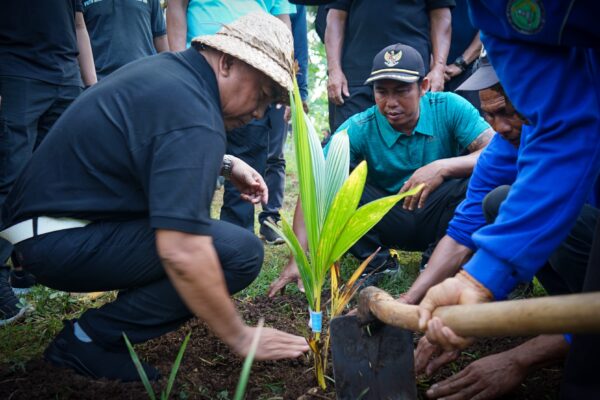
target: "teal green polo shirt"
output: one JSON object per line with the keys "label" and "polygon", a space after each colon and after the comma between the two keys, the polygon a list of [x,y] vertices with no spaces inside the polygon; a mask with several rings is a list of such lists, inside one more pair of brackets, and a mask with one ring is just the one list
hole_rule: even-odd
{"label": "teal green polo shirt", "polygon": [[471,104],[463,98],[453,93],[439,92],[428,92],[420,99],[420,116],[412,136],[395,130],[381,113],[376,105],[351,117],[339,127],[336,133],[346,128],[349,136],[351,163],[356,164],[363,160],[367,160],[368,168],[367,182],[392,194],[398,192],[403,185],[417,169],[439,159],[449,158],[458,156],[484,131],[490,127]]}

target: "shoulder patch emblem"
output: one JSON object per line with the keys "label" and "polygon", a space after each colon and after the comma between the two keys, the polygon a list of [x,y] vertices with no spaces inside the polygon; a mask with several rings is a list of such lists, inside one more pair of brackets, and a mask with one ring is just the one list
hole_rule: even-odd
{"label": "shoulder patch emblem", "polygon": [[392,67],[398,64],[402,56],[402,51],[397,52],[393,50],[389,51],[387,51],[384,56],[385,62],[385,63],[388,67]]}
{"label": "shoulder patch emblem", "polygon": [[530,35],[540,32],[544,25],[545,21],[545,12],[542,0],[511,0],[507,2],[506,16],[513,29],[520,33]]}

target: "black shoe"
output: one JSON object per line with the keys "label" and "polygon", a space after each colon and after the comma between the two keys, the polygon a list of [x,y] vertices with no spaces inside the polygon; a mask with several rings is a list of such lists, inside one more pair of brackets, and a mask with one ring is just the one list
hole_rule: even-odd
{"label": "black shoe", "polygon": [[9,283],[10,270],[8,266],[0,266],[0,326],[6,325],[16,321],[26,315],[30,308],[26,303],[22,302],[15,296]]}
{"label": "black shoe", "polygon": [[[97,379],[103,378],[128,382],[141,380],[133,362],[126,348],[118,352],[109,351],[93,342],[86,343],[78,339],[74,333],[74,321],[64,321],[64,328],[49,345],[44,353],[44,358],[56,366],[69,368],[82,375]],[[153,367],[143,362],[141,363],[150,381],[160,379],[160,373]]]}
{"label": "black shoe", "polygon": [[399,270],[399,265],[397,262],[395,257],[389,256],[385,263],[384,263],[379,267],[375,269],[366,270],[359,278],[359,291],[369,286],[373,286],[377,287],[382,278],[393,275],[397,274]]}
{"label": "black shoe", "polygon": [[36,280],[34,276],[23,270],[15,270],[13,269],[10,274],[10,284],[14,293],[17,295],[22,295],[26,294],[30,291],[31,287],[36,284]]}
{"label": "black shoe", "polygon": [[284,239],[280,236],[271,228],[264,223],[267,221],[279,227],[279,221],[274,220],[272,217],[268,217],[261,225],[259,231],[260,238],[268,244],[273,245],[279,245],[285,243]]}

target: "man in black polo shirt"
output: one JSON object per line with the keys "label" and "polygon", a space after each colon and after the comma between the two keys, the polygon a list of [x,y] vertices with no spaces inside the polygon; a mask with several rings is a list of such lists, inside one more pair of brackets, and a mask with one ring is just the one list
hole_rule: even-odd
{"label": "man in black polo shirt", "polygon": [[[245,325],[228,296],[248,286],[258,274],[264,256],[261,242],[250,232],[229,223],[210,219],[209,211],[219,170],[233,181],[245,198],[253,202],[267,201],[267,189],[261,176],[241,160],[225,155],[226,131],[261,117],[270,103],[282,100],[292,85],[292,35],[282,22],[263,13],[252,13],[222,28],[217,34],[197,37],[193,48],[180,53],[167,53],[132,62],[120,69],[83,94],[63,115],[17,181],[2,210],[2,232],[13,244],[23,267],[48,287],[69,291],[121,290],[116,300],[97,309],[88,310],[76,321],[68,321],[44,354],[55,365],[70,367],[84,375],[127,381],[140,379],[124,347],[123,332],[136,344],[170,332],[194,315],[203,319],[214,333],[239,355],[247,355],[255,329]],[[256,354],[257,359],[293,358],[309,349],[304,338],[267,328],[262,333]],[[158,378],[158,371],[145,364],[149,377]]]}
{"label": "man in black polo shirt", "polygon": [[[30,0],[26,1],[3,1],[0,7],[0,205],[4,202],[16,178],[55,121],[82,90],[82,84],[88,86],[96,82],[93,59],[82,13],[80,0],[49,1],[45,0]],[[0,326],[24,314],[16,305],[17,300],[11,293],[7,280],[9,271],[3,264],[10,255],[12,248],[6,241],[0,239]],[[11,280],[21,276],[13,274]]]}
{"label": "man in black polo shirt", "polygon": [[431,91],[442,91],[444,84],[444,74],[450,41],[450,33],[451,19],[450,8],[454,6],[456,0],[421,0],[417,1],[397,0],[338,0],[326,6],[328,10],[325,39],[328,67],[328,92],[330,113],[329,117],[331,132],[335,132],[340,125],[353,115],[362,111],[375,104],[371,89],[363,84],[371,72],[371,60],[383,48],[392,44],[401,43],[411,46],[419,52],[423,58],[427,76],[431,83]]}
{"label": "man in black polo shirt", "polygon": [[134,60],[169,50],[164,16],[159,0],[100,0],[83,0],[83,14],[90,37],[98,79],[102,79],[122,66]]}

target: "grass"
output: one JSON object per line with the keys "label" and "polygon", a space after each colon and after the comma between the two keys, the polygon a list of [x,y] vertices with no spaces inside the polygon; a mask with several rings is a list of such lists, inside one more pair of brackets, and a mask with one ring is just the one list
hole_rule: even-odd
{"label": "grass", "polygon": [[[71,294],[36,285],[31,292],[25,296],[26,301],[34,307],[34,311],[29,314],[22,323],[12,324],[0,329],[0,363],[12,369],[22,368],[28,360],[39,357],[52,338],[63,328],[62,320],[76,318],[88,308],[99,307],[107,302],[114,300],[116,292],[107,292],[99,295]],[[258,296],[266,295],[270,284],[279,274],[289,257],[289,251],[285,245],[265,247],[265,257],[262,270],[257,279],[247,288],[236,295],[239,300],[249,301]],[[406,266],[397,276],[385,278],[381,285],[386,290],[393,294],[399,294],[406,290],[417,276],[420,257],[420,253],[399,252],[399,263]],[[287,166],[286,173],[286,191],[282,213],[291,221],[297,196],[296,168],[290,146],[286,145]],[[351,256],[345,256],[342,261],[342,274],[346,280],[359,263]],[[211,214],[217,218],[222,201],[222,189],[215,194]],[[303,297],[295,285],[290,284],[286,290],[288,294]],[[256,214],[260,213],[260,207],[256,207]]]}

